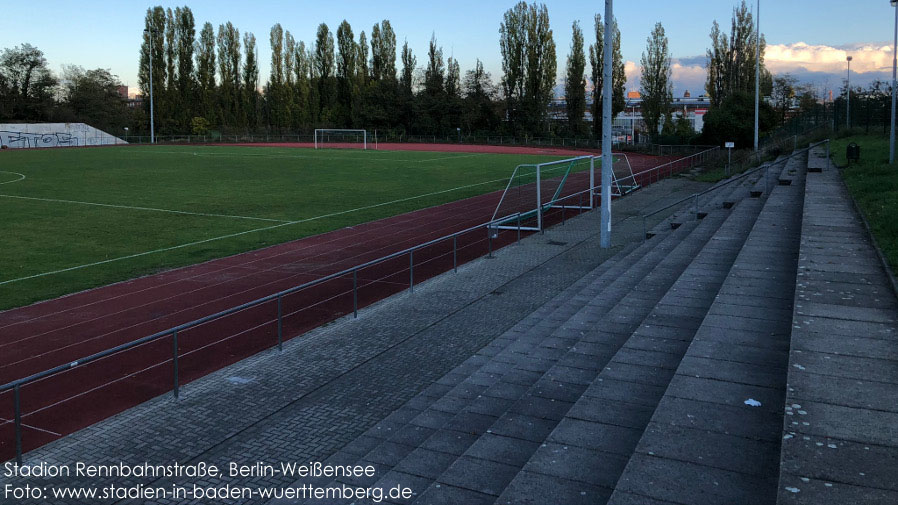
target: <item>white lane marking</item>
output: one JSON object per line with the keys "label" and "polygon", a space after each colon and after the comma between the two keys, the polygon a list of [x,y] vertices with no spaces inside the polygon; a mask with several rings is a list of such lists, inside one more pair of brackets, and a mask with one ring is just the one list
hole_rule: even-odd
{"label": "white lane marking", "polygon": [[2,182],[0,182],[0,185],[7,184],[9,184],[19,182],[26,179],[26,176],[23,174],[15,172],[4,171],[0,171],[0,174],[9,174],[18,176],[18,178],[13,180]]}
{"label": "white lane marking", "polygon": [[274,219],[249,216],[196,212],[147,207],[123,205],[62,199],[36,197],[32,197],[16,195],[0,194],[0,197],[5,198],[73,204],[114,208],[133,210],[157,212],[198,216],[205,217],[218,217],[284,223],[291,222],[288,220]]}

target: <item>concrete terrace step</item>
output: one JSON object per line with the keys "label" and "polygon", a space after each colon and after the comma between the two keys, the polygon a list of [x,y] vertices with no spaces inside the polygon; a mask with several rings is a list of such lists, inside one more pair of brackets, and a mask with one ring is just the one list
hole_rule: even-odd
{"label": "concrete terrace step", "polygon": [[640,326],[625,341],[547,439],[523,467],[496,502],[500,504],[532,504],[551,503],[557,498],[570,505],[603,503],[608,499],[636,444],[701,321],[714,299],[761,208],[760,200],[744,199],[736,205],[713,236],[698,253]]}
{"label": "concrete terrace step", "polygon": [[[422,504],[445,503],[493,503],[544,441],[547,434],[556,428],[569,409],[630,334],[638,327],[686,267],[693,256],[706,244],[725,218],[726,211],[718,211],[713,218],[686,224],[678,230],[691,229],[690,233],[643,277],[625,288],[627,293],[604,317],[594,322],[592,331],[572,331],[557,349],[565,352],[558,364],[573,362],[582,367],[573,375],[568,367],[556,365],[543,373],[523,395],[499,409],[495,421],[479,433],[467,449],[453,461],[413,503]],[[593,500],[598,497],[597,489],[587,489],[584,496]],[[542,353],[550,349],[538,349]]]}
{"label": "concrete terrace step", "polygon": [[[400,479],[416,488],[423,488],[444,469],[466,476],[468,466],[503,464],[488,460],[491,445],[504,444],[508,450],[524,450],[545,435],[598,371],[590,352],[596,352],[597,342],[574,346],[574,342],[587,337],[610,309],[619,308],[616,319],[605,317],[609,326],[635,325],[624,308],[636,304],[643,293],[632,294],[632,288],[648,276],[661,277],[672,275],[658,268],[659,262],[676,263],[672,258],[688,256],[688,252],[672,255],[674,251],[683,250],[683,238],[695,240],[692,235],[701,222],[693,222],[661,238],[642,245],[616,264],[623,266],[630,260],[634,264],[628,269],[617,268],[593,282],[602,292],[566,321],[546,320],[543,325],[558,328],[550,337],[525,332],[514,335],[504,335],[496,340],[511,340],[506,348],[491,356],[482,356],[459,367],[331,458],[332,462],[372,462],[378,467],[379,487]],[[445,498],[467,501],[478,499],[492,500],[502,488],[498,485],[482,494],[462,486],[435,484],[422,499],[426,502],[438,494]],[[343,479],[346,484],[373,485],[373,482]],[[493,425],[497,433],[483,433]],[[655,302],[644,302],[648,311]],[[527,460],[520,454],[520,464]],[[648,293],[657,299],[661,294]],[[600,333],[592,339],[603,339]]]}
{"label": "concrete terrace step", "polygon": [[[530,322],[516,325],[424,390],[383,421],[330,457],[329,462],[349,463],[370,458],[378,462],[378,477],[385,474],[396,455],[384,454],[392,450],[409,449],[404,446],[386,442],[398,432],[420,432],[437,429],[452,421],[453,415],[479,396],[485,397],[480,403],[488,403],[509,394],[522,392],[533,373],[534,362],[529,357],[529,351],[551,337],[554,330],[560,328],[565,321],[533,316],[524,319]],[[587,310],[578,310],[581,318],[602,311],[595,295],[596,285],[601,289],[617,282],[624,282],[630,278],[622,273],[633,275],[624,265],[629,265],[631,269],[642,268],[642,262],[657,262],[676,242],[679,236],[686,233],[686,229],[662,244],[642,244],[619,253],[614,257],[619,259],[593,271],[602,273],[578,291],[577,297],[586,297],[590,305]],[[486,386],[495,386],[489,394],[479,395]],[[541,307],[536,311],[544,316],[552,312]],[[479,406],[473,405],[471,412],[475,414]],[[619,266],[612,272],[605,272],[615,265]],[[324,479],[321,485],[329,483],[331,479]],[[645,259],[647,253],[653,253],[651,258]],[[612,305],[617,300],[608,298]]]}
{"label": "concrete terrace step", "polygon": [[707,214],[708,210],[719,208],[731,208],[736,201],[748,196],[748,188],[755,184],[760,174],[753,174],[738,182],[729,184],[700,197],[697,202],[689,201],[685,202],[683,206],[669,217],[664,219],[649,230],[647,238],[653,237],[680,226],[683,222],[696,219],[696,207],[700,214]]}
{"label": "concrete terrace step", "polygon": [[791,299],[797,262],[803,196],[804,164],[799,155],[786,163],[786,172],[794,170],[795,182],[789,185],[774,185],[767,200],[722,287],[687,350],[615,488],[609,504],[619,505],[635,503],[742,504],[770,504],[775,500],[788,349],[788,337],[791,325]]}
{"label": "concrete terrace step", "polygon": [[[489,415],[494,405],[513,401],[521,397],[540,375],[558,362],[556,331],[534,331],[520,330],[502,335],[476,355],[427,388],[393,414],[331,457],[328,461],[344,463],[357,461],[375,463],[378,470],[377,477],[388,478],[387,472],[404,459],[413,462],[426,453],[429,464],[440,460],[431,452],[460,453],[473,441],[470,431],[483,431],[467,429],[468,424]],[[693,225],[652,244],[642,244],[617,262],[619,268],[598,277],[586,290],[601,289],[603,293],[597,296],[593,293],[589,304],[565,321],[541,321],[540,326],[571,331],[570,326],[592,327],[591,320],[598,318],[617,303],[626,291],[648,272],[693,229]],[[581,373],[578,359],[565,368],[565,372],[574,375]],[[417,468],[407,469],[413,476],[428,470]],[[344,483],[369,485],[373,483],[352,481]],[[408,454],[417,447],[416,454]]]}
{"label": "concrete terrace step", "polygon": [[836,168],[829,164],[824,147],[810,152],[806,191],[791,336],[786,399],[777,504],[784,505],[811,503],[824,505],[854,503],[877,504],[898,504],[898,390],[898,300],[861,220],[857,216]]}

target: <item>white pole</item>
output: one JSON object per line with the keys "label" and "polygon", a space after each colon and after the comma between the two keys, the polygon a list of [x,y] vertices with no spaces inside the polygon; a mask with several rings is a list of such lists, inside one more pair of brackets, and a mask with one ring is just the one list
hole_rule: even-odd
{"label": "white pole", "polygon": [[148,47],[149,52],[150,84],[150,110],[151,144],[155,144],[154,129],[154,110],[153,87],[153,54],[154,38],[156,31],[154,29],[149,30],[150,36],[150,43]]}
{"label": "white pole", "polygon": [[613,163],[612,154],[612,104],[613,100],[612,73],[614,37],[613,26],[613,0],[605,0],[604,54],[603,111],[602,164],[601,176],[602,176],[600,244],[602,248],[611,248],[611,190]]}
{"label": "white pole", "polygon": [[594,208],[595,179],[595,158],[594,156],[590,158],[590,168],[589,191],[589,208],[592,209]]}
{"label": "white pole", "polygon": [[847,56],[847,62],[848,67],[847,76],[847,98],[846,121],[846,127],[850,130],[850,63],[852,60],[852,56]]}
{"label": "white pole", "polygon": [[541,232],[543,228],[542,221],[542,215],[541,192],[541,164],[536,164],[536,194],[537,206],[538,228]]}
{"label": "white pole", "polygon": [[897,90],[896,85],[895,72],[898,67],[898,57],[895,53],[898,48],[898,2],[892,0],[892,8],[895,9],[895,38],[892,43],[892,130],[889,134],[889,164],[895,163],[895,103]]}
{"label": "white pole", "polygon": [[760,38],[759,34],[760,12],[760,0],[757,1],[756,20],[756,71],[755,94],[754,130],[754,150],[758,152],[759,146],[759,89],[760,67]]}

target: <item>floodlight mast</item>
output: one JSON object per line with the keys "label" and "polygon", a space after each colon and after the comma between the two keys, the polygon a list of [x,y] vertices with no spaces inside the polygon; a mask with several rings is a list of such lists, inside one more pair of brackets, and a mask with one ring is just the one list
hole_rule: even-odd
{"label": "floodlight mast", "polygon": [[757,153],[759,149],[759,109],[760,89],[759,85],[760,81],[760,37],[759,33],[760,13],[760,0],[757,1],[756,20],[756,59],[755,100],[754,123],[754,149]]}
{"label": "floodlight mast", "polygon": [[153,54],[154,38],[157,32],[154,28],[150,28],[143,31],[150,34],[150,38],[148,46],[149,58],[150,89],[150,131],[151,135],[150,143],[155,144],[154,131],[154,111],[153,88]]}
{"label": "floodlight mast", "polygon": [[603,123],[601,182],[602,186],[601,193],[601,214],[600,247],[605,248],[611,248],[611,190],[613,163],[612,152],[612,65],[614,40],[613,19],[613,0],[605,0],[604,54],[603,83]]}
{"label": "floodlight mast", "polygon": [[890,149],[889,163],[893,165],[895,156],[895,139],[896,117],[896,94],[898,94],[898,89],[896,89],[896,70],[898,70],[898,54],[895,53],[898,51],[898,0],[890,0],[891,5],[895,11],[894,37],[892,50],[893,58],[893,71],[891,111]]}
{"label": "floodlight mast", "polygon": [[847,65],[847,80],[846,85],[847,91],[846,128],[850,130],[850,62],[852,61],[853,57],[849,55],[846,57]]}

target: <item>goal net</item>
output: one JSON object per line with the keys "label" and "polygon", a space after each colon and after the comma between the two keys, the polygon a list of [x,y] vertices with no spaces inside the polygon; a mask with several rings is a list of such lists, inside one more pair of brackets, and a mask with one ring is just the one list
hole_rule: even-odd
{"label": "goal net", "polygon": [[367,149],[367,131],[362,129],[316,129],[314,132],[314,143],[315,149],[326,148],[348,148]]}

